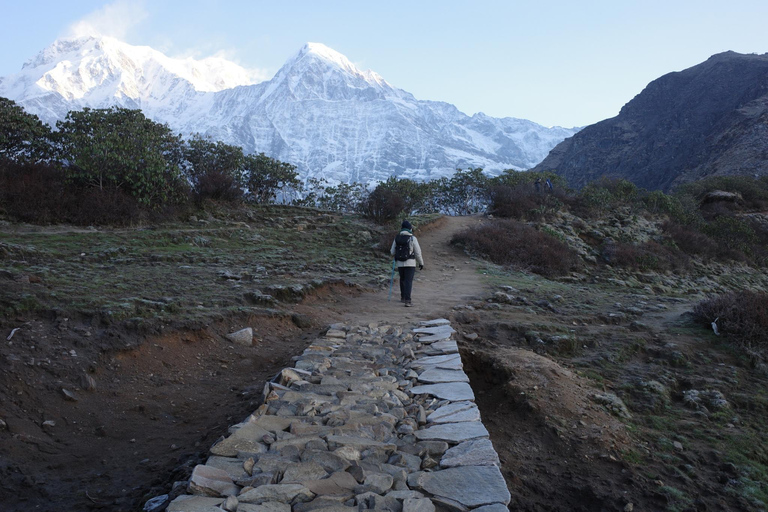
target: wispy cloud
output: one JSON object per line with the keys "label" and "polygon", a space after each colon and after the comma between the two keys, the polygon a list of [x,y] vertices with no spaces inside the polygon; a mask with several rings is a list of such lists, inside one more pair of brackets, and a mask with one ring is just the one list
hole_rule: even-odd
{"label": "wispy cloud", "polygon": [[114,37],[121,40],[125,40],[130,30],[135,26],[147,18],[148,14],[144,6],[144,0],[117,0],[93,12],[73,24],[69,29],[69,36],[104,35]]}

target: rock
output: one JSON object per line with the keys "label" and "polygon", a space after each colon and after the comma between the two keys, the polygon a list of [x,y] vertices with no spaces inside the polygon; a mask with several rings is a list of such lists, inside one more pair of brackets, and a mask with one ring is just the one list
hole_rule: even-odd
{"label": "rock", "polygon": [[324,468],[319,464],[315,462],[303,462],[299,463],[291,464],[285,469],[283,478],[280,482],[284,484],[291,483],[301,483],[307,480],[319,480],[327,477],[329,475]]}
{"label": "rock", "polygon": [[237,512],[291,512],[291,505],[286,503],[272,502],[266,502],[262,504],[239,503],[238,505]]}
{"label": "rock", "polygon": [[498,456],[489,439],[478,439],[464,442],[450,449],[445,453],[440,461],[441,467],[474,466],[500,465]]}
{"label": "rock", "polygon": [[473,509],[473,512],[508,512],[508,507],[499,503],[487,505]]}
{"label": "rock", "polygon": [[427,418],[428,423],[455,423],[473,421],[480,421],[480,412],[476,405],[472,402],[455,402],[439,408],[432,413]]}
{"label": "rock", "polygon": [[416,438],[420,440],[438,440],[456,443],[473,439],[487,437],[489,436],[488,432],[481,422],[464,422],[462,423],[452,423],[440,424],[415,432]]}
{"label": "rock", "polygon": [[307,481],[303,482],[305,486],[318,496],[353,496],[355,488],[359,485],[356,479],[350,473],[343,471],[339,471],[324,479]]}
{"label": "rock", "polygon": [[242,503],[262,504],[266,502],[275,502],[287,504],[305,502],[311,501],[314,497],[314,493],[304,486],[300,484],[272,484],[270,485],[263,485],[257,488],[245,492],[238,496],[239,501]]}
{"label": "rock", "polygon": [[63,395],[65,400],[75,402],[79,401],[76,395],[70,391],[62,387],[61,391]]}
{"label": "rock", "polygon": [[220,506],[228,512],[236,512],[238,508],[238,503],[239,505],[238,499],[234,496],[231,495],[226,498],[225,502]]}
{"label": "rock", "polygon": [[47,428],[52,428],[56,426],[56,425],[55,421],[51,420],[47,420],[42,423],[42,427]]}
{"label": "rock", "polygon": [[239,491],[239,487],[235,485],[229,475],[223,470],[204,465],[197,465],[194,469],[189,481],[189,490],[190,494],[214,497],[237,495]]}
{"label": "rock", "polygon": [[89,375],[86,374],[82,376],[81,385],[82,389],[88,391],[92,391],[96,389],[96,381]]}
{"label": "rock", "polygon": [[219,505],[224,502],[224,498],[216,498],[188,495],[182,495],[173,500],[168,506],[167,511],[170,512],[220,512]]}
{"label": "rock", "polygon": [[511,497],[498,466],[467,466],[465,467],[453,468],[432,472],[421,472],[410,475],[408,479],[409,486],[417,488],[435,496],[449,499],[471,508],[498,503],[506,505],[510,502]]}
{"label": "rock", "polygon": [[479,335],[478,334],[473,332],[474,333],[466,333],[462,336],[467,340],[470,341],[474,341],[478,339]]}
{"label": "rock", "polygon": [[392,476],[388,474],[377,473],[366,474],[363,484],[357,486],[355,490],[356,494],[363,494],[368,492],[372,492],[376,494],[383,494],[392,488],[394,481]]}
{"label": "rock", "polygon": [[474,400],[475,396],[469,384],[464,382],[450,382],[446,383],[432,384],[420,386],[416,386],[410,389],[411,394],[428,394],[436,397],[440,399],[455,401],[459,401]]}
{"label": "rock", "polygon": [[408,498],[403,501],[403,507],[402,512],[435,512],[435,507],[431,500],[427,498]]}
{"label": "rock", "polygon": [[211,454],[229,457],[236,457],[240,453],[258,454],[267,451],[267,446],[260,442],[261,438],[265,435],[269,435],[269,432],[256,423],[245,423],[231,435],[213,446],[210,450]]}
{"label": "rock", "polygon": [[250,327],[248,327],[226,335],[226,338],[236,344],[244,346],[252,346],[253,342],[253,329]]}
{"label": "rock", "polygon": [[165,494],[160,496],[155,497],[147,501],[144,505],[142,509],[143,512],[161,512],[167,508],[170,501],[169,494]]}

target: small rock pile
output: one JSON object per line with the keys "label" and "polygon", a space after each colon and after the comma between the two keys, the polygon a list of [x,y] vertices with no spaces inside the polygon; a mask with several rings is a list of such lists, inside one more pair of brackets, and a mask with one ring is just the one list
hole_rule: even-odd
{"label": "small rock pile", "polygon": [[175,497],[161,496],[147,502],[144,511],[196,512],[207,511],[252,512],[347,512],[365,510],[400,512],[468,511],[505,512],[511,497],[499,469],[499,460],[484,427],[463,367],[449,321],[441,319],[421,323],[419,327],[405,332],[402,327],[371,325],[359,328],[336,323],[297,358],[294,368],[286,368],[264,387],[265,403],[243,422],[230,428],[230,435],[213,445],[207,464],[196,466],[184,494]]}

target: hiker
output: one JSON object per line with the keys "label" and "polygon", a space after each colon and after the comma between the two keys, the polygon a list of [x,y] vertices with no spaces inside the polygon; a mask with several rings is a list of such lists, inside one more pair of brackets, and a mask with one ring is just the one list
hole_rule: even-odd
{"label": "hiker", "polygon": [[546,181],[546,185],[548,189],[548,190],[551,194],[553,191],[553,185],[549,178],[547,178]]}
{"label": "hiker", "polygon": [[537,178],[535,182],[535,189],[536,193],[540,193],[541,189],[541,178]]}
{"label": "hiker", "polygon": [[423,270],[424,264],[420,247],[417,238],[413,235],[412,226],[406,219],[401,224],[401,230],[394,240],[392,244],[390,253],[395,259],[396,266],[399,273],[400,291],[401,296],[400,301],[404,303],[405,307],[412,307],[411,294],[413,281],[417,264],[418,263],[419,270]]}

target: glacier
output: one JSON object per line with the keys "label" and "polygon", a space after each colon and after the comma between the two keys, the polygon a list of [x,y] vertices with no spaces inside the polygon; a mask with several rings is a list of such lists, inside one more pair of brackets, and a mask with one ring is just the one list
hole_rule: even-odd
{"label": "glacier", "polygon": [[0,95],[11,99],[53,126],[71,110],[117,106],[141,109],[146,116],[186,136],[197,133],[241,147],[248,153],[261,152],[296,166],[301,179],[321,178],[331,182],[353,182],[372,183],[394,176],[425,180],[449,176],[458,168],[483,168],[488,175],[496,175],[507,169],[522,170],[538,165],[555,145],[577,132],[579,128],[545,127],[534,122],[515,118],[496,118],[480,113],[468,116],[449,103],[416,99],[412,94],[393,86],[372,70],[360,71],[347,57],[320,43],[308,43],[289,59],[270,80],[260,81],[258,75],[222,58],[174,59],[146,46],[133,46],[103,35],[58,40],[26,63],[19,73],[0,78]]}

